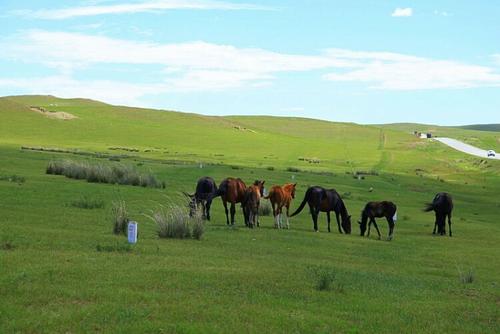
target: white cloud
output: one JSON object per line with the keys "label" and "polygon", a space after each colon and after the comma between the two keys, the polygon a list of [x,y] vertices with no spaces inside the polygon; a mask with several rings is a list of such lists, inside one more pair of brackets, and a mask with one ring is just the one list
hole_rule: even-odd
{"label": "white cloud", "polygon": [[333,81],[347,81],[368,83],[371,88],[393,90],[410,90],[452,88],[468,88],[484,86],[500,86],[500,74],[490,67],[471,65],[449,60],[438,60],[392,53],[366,52],[357,52],[342,50],[330,50],[330,56],[357,60],[361,62],[351,70],[326,74],[325,79]]}
{"label": "white cloud", "polygon": [[31,10],[20,10],[13,12],[13,14],[42,19],[56,20],[74,18],[74,17],[91,16],[111,14],[126,14],[146,12],[157,12],[169,10],[264,10],[268,10],[271,8],[251,4],[226,2],[222,1],[199,0],[155,0],[136,3],[113,4],[107,5],[95,5],[57,9],[45,9],[33,11]]}
{"label": "white cloud", "polygon": [[446,11],[442,11],[434,10],[434,15],[449,17],[447,16],[453,16],[453,14]]}
{"label": "white cloud", "polygon": [[[409,90],[500,86],[500,76],[498,68],[468,64],[456,61],[433,59],[388,52],[357,51],[342,49],[328,49],[315,55],[289,54],[254,48],[241,48],[198,41],[194,42],[164,44],[115,39],[100,36],[72,33],[34,30],[25,32],[0,41],[1,58],[28,63],[40,64],[58,71],[58,75],[44,78],[30,79],[9,78],[1,80],[0,85],[23,88],[33,93],[50,93],[65,96],[86,96],[114,103],[119,102],[124,103],[136,101],[142,96],[175,92],[210,91],[222,91],[233,88],[269,86],[282,73],[316,71],[322,71],[324,80],[339,82],[356,82],[370,88],[392,90]],[[138,76],[156,78],[151,84],[138,83],[134,74],[135,83],[104,80],[77,80],[73,78],[75,73],[84,73],[95,65],[109,65],[120,68],[133,69]],[[493,55],[500,67],[500,55]]]}
{"label": "white cloud", "polygon": [[391,15],[391,16],[396,17],[409,17],[413,15],[413,11],[412,8],[396,8]]}

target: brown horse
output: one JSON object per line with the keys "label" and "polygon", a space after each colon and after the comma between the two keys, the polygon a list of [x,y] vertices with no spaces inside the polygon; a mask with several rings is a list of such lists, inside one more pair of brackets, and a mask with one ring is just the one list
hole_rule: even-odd
{"label": "brown horse", "polygon": [[375,218],[385,217],[389,225],[389,231],[388,240],[392,240],[394,231],[395,221],[397,218],[397,209],[396,205],[392,202],[386,201],[380,202],[368,202],[362,212],[362,219],[360,223],[359,220],[361,236],[364,236],[367,226],[367,222],[369,218],[369,220],[367,237],[369,237],[371,224],[373,224],[377,231],[380,240],[381,235],[375,220]]}
{"label": "brown horse", "polygon": [[273,216],[275,221],[275,228],[282,228],[282,213],[283,207],[286,207],[286,225],[289,230],[289,210],[291,202],[295,197],[296,183],[294,184],[289,183],[282,186],[276,185],[272,187],[269,193],[265,198],[270,200],[273,212]]}
{"label": "brown horse", "polygon": [[244,197],[242,203],[242,207],[245,221],[245,225],[250,228],[254,228],[256,226],[260,226],[258,218],[258,213],[260,204],[260,200],[263,194],[264,185],[265,181],[256,180],[253,185],[249,186],[245,191]]}
{"label": "brown horse", "polygon": [[226,217],[226,222],[229,226],[229,219],[228,212],[227,203],[230,203],[231,225],[234,225],[235,210],[235,204],[243,201],[245,193],[246,188],[246,184],[239,178],[234,178],[230,177],[223,180],[220,184],[213,198],[220,196],[222,200],[225,211]]}

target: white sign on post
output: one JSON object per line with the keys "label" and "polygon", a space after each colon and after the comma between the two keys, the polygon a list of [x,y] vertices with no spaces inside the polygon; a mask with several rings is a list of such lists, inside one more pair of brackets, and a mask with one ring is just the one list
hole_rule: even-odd
{"label": "white sign on post", "polygon": [[131,221],[128,224],[128,242],[134,244],[137,242],[138,229],[138,225],[137,222]]}

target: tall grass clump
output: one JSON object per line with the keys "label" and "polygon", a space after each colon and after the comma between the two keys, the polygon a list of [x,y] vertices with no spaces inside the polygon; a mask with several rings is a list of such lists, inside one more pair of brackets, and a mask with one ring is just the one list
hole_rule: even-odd
{"label": "tall grass clump", "polygon": [[319,291],[328,291],[335,290],[339,292],[343,292],[343,286],[339,283],[336,282],[336,277],[337,275],[334,269],[332,268],[321,266],[309,266],[308,269],[308,273],[314,283],[315,288]]}
{"label": "tall grass clump", "polygon": [[272,212],[272,208],[270,202],[268,201],[261,201],[259,207],[259,213],[258,211],[259,216],[270,216]]}
{"label": "tall grass clump", "polygon": [[0,176],[0,181],[6,181],[21,184],[25,182],[25,177],[16,175],[15,174],[13,175],[6,175]]}
{"label": "tall grass clump", "polygon": [[84,209],[99,209],[104,207],[104,201],[97,199],[90,198],[86,196],[83,197],[72,201],[71,200],[70,205],[73,207]]}
{"label": "tall grass clump", "polygon": [[457,265],[457,268],[459,275],[460,282],[463,284],[471,284],[474,282],[474,278],[475,278],[473,269],[471,268],[465,271],[462,271]]}
{"label": "tall grass clump", "polygon": [[194,238],[198,240],[201,240],[205,230],[204,222],[202,218],[201,213],[197,214],[192,217],[189,216],[189,212],[183,206],[173,205],[166,209],[164,208],[154,213],[151,218],[157,225],[157,233],[160,238],[170,238],[183,239]]}
{"label": "tall grass clump", "polygon": [[156,188],[165,188],[165,183],[158,180],[155,176],[150,173],[141,173],[132,167],[123,165],[109,165],[98,163],[90,164],[92,163],[67,160],[50,161],[46,168],[46,174],[63,175],[69,178],[76,179],[83,179],[93,183],[107,183],[114,184],[138,186]]}
{"label": "tall grass clump", "polygon": [[126,235],[128,227],[129,220],[125,202],[120,200],[113,202],[112,207],[112,211],[113,233],[118,235],[122,234]]}

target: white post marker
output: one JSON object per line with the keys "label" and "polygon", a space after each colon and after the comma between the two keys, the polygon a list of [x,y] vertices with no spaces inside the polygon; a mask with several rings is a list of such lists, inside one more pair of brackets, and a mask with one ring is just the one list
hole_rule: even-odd
{"label": "white post marker", "polygon": [[128,242],[133,244],[137,243],[138,227],[138,226],[137,222],[131,221],[128,224]]}

